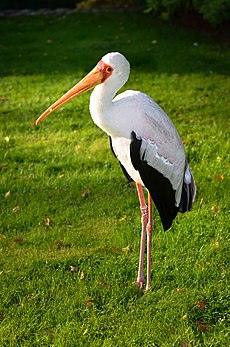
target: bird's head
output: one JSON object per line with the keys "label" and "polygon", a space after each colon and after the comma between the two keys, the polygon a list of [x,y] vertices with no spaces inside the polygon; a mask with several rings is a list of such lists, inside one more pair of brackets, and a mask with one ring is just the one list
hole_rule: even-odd
{"label": "bird's head", "polygon": [[36,121],[36,125],[42,121],[50,114],[58,108],[65,103],[78,96],[95,87],[100,84],[113,84],[117,91],[127,80],[129,75],[130,69],[130,64],[123,55],[117,52],[113,53],[115,52],[106,54],[88,74],[79,82],[59,99],[46,110]]}

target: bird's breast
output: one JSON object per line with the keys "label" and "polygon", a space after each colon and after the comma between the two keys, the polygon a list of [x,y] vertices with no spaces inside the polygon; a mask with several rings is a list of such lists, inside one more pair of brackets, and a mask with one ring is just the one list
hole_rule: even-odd
{"label": "bird's breast", "polygon": [[115,153],[117,157],[120,162],[125,168],[131,178],[137,183],[144,185],[142,181],[138,171],[134,169],[133,165],[131,161],[130,151],[130,147],[131,139],[119,137],[118,138],[114,137],[116,138],[112,138],[112,145]]}

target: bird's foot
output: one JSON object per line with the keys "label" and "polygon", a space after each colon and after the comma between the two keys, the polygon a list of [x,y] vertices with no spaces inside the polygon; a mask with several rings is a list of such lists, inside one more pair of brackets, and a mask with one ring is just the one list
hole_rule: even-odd
{"label": "bird's foot", "polygon": [[148,292],[150,289],[150,285],[146,285],[145,292]]}
{"label": "bird's foot", "polygon": [[140,279],[136,279],[138,280],[134,282],[131,284],[138,286],[141,292],[142,293],[146,293],[151,289],[150,284],[146,284],[146,287],[144,288],[145,281]]}
{"label": "bird's foot", "polygon": [[144,285],[144,279],[136,279],[138,280],[132,283],[141,289],[143,289]]}

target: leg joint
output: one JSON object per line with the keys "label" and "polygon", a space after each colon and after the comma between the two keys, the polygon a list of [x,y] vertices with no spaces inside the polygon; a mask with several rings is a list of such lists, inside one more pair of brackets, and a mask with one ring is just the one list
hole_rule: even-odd
{"label": "leg joint", "polygon": [[142,216],[145,217],[147,214],[148,216],[148,209],[147,205],[143,207],[140,207]]}

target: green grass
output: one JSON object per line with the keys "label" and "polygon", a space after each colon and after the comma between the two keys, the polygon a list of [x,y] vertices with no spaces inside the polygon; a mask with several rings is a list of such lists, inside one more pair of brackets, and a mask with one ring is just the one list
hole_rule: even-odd
{"label": "green grass", "polygon": [[[181,346],[198,347],[209,346],[227,347],[229,343],[228,329],[229,297],[228,271],[229,267],[229,101],[229,51],[227,46],[199,34],[186,32],[181,28],[141,14],[83,14],[68,16],[1,18],[0,92],[1,112],[0,260],[0,346],[11,346],[149,346],[162,347]],[[153,238],[152,289],[143,296],[132,283],[136,279],[139,253],[140,215],[135,187],[127,183],[110,151],[107,136],[93,124],[88,111],[89,94],[85,94],[56,112],[38,127],[32,126],[33,121],[53,102],[89,71],[105,53],[117,50],[124,53],[132,64],[132,73],[125,88],[141,90],[151,95],[166,111],[175,123],[184,142],[196,180],[198,191],[193,212],[177,217],[170,231],[164,233],[156,210]],[[89,189],[91,193],[84,197],[84,192]],[[200,303],[205,301],[205,309]]]}

